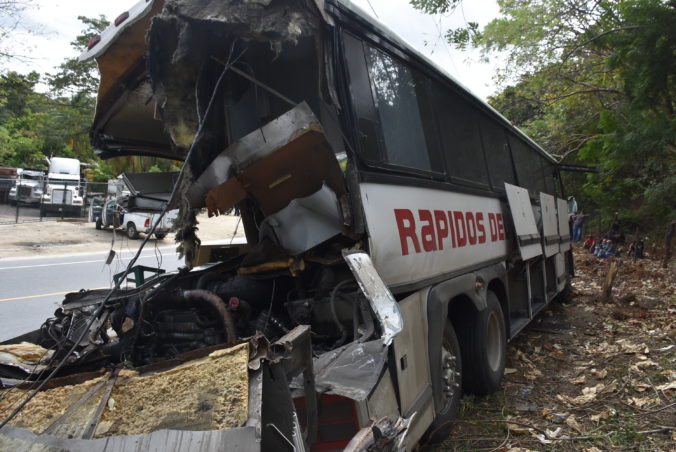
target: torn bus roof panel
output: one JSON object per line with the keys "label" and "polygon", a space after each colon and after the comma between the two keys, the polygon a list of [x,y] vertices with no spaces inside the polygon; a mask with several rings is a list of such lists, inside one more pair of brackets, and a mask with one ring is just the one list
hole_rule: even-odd
{"label": "torn bus roof panel", "polygon": [[280,211],[294,199],[306,197],[318,192],[325,183],[338,198],[345,193],[344,178],[337,160],[328,143],[319,123],[306,103],[301,103],[283,115],[244,137],[230,146],[217,157],[188,191],[188,198],[193,208],[199,208],[206,204],[210,214],[224,213],[248,194],[258,202],[264,214],[269,215]]}

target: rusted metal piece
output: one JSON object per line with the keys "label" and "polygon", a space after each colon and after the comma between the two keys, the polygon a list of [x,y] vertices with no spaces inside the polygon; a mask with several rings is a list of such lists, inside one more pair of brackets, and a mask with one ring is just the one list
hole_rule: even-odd
{"label": "rusted metal piece", "polygon": [[229,345],[235,344],[237,337],[234,322],[230,313],[227,309],[223,300],[213,292],[201,289],[187,290],[183,294],[186,300],[194,302],[199,301],[205,302],[214,308],[218,313],[222,321],[226,336],[226,340]]}
{"label": "rusted metal piece", "polygon": [[188,196],[192,207],[201,207],[205,202],[210,214],[227,212],[237,202],[247,196],[257,200],[265,216],[278,212],[289,204],[292,200],[312,195],[326,185],[340,198],[346,191],[342,171],[318,121],[307,104],[303,102],[284,114],[234,143],[221,153],[204,172],[189,191]]}
{"label": "rusted metal piece", "polygon": [[303,259],[289,258],[289,259],[267,262],[259,265],[247,267],[242,267],[238,268],[237,273],[241,275],[253,274],[278,270],[288,269],[292,275],[296,275],[305,269],[305,265]]}
{"label": "rusted metal piece", "polygon": [[82,436],[83,439],[91,439],[94,435],[101,417],[110,397],[120,371],[122,367],[116,367],[111,373],[107,383],[107,385],[100,401],[97,409],[93,417]]}
{"label": "rusted metal piece", "polygon": [[306,440],[311,448],[317,436],[318,424],[318,402],[315,385],[311,340],[311,331],[309,326],[298,326],[277,341],[275,344],[289,344],[291,348],[290,358],[281,362],[283,363],[288,378],[292,378],[302,371],[303,377],[303,387],[305,395],[306,419],[305,419],[307,427],[306,434]]}
{"label": "rusted metal piece", "polygon": [[386,417],[381,419],[372,421],[371,425],[363,428],[354,436],[345,448],[344,452],[388,451],[396,451],[403,450],[403,436],[400,436],[407,430],[410,420],[400,418],[395,422]]}
{"label": "rusted metal piece", "polygon": [[303,388],[305,393],[306,421],[307,428],[306,433],[306,441],[311,445],[317,436],[318,422],[318,405],[315,385],[311,341],[311,331],[309,326],[303,325],[296,327],[272,344],[261,334],[257,334],[251,341],[251,358],[249,362],[249,368],[253,370],[260,369],[264,361],[274,364],[281,364],[288,380],[302,373],[303,377]]}

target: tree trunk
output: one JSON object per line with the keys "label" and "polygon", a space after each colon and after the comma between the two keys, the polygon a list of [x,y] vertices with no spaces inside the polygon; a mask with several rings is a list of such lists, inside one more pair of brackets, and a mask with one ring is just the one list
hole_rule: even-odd
{"label": "tree trunk", "polygon": [[672,222],[670,226],[667,230],[665,234],[664,255],[662,266],[663,268],[667,268],[672,255],[672,251],[671,247],[672,243],[672,240],[676,226],[676,222]]}
{"label": "tree trunk", "polygon": [[611,299],[612,295],[612,290],[615,279],[619,268],[619,264],[618,260],[612,258],[609,263],[602,287],[602,299],[607,300]]}

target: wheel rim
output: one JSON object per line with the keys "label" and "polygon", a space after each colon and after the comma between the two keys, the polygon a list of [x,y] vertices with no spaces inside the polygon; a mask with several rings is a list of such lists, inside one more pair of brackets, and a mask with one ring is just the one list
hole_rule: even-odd
{"label": "wheel rim", "polygon": [[488,316],[487,331],[487,353],[488,363],[492,371],[497,372],[500,367],[502,355],[502,333],[499,320],[495,312],[490,312]]}
{"label": "wheel rim", "polygon": [[460,390],[460,381],[461,374],[458,367],[457,358],[453,353],[452,347],[448,341],[444,340],[442,347],[442,370],[441,374],[442,380],[442,392],[443,408],[440,413],[446,413],[451,406],[456,392]]}

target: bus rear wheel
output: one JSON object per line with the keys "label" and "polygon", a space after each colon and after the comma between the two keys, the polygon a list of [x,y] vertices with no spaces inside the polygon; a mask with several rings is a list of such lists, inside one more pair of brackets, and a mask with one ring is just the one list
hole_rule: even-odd
{"label": "bus rear wheel", "polygon": [[470,317],[456,323],[462,354],[465,358],[463,362],[463,372],[465,379],[464,389],[468,392],[479,395],[489,394],[499,390],[504,372],[506,361],[506,344],[507,340],[505,323],[503,313],[498,299],[494,292],[488,290],[487,297],[487,308]]}
{"label": "bus rear wheel", "polygon": [[462,375],[461,371],[462,367],[461,350],[455,331],[451,323],[448,319],[445,326],[441,350],[441,357],[442,364],[441,371],[442,405],[434,420],[422,438],[422,443],[428,443],[432,444],[441,442],[449,435],[453,427],[453,421],[457,416],[459,410],[462,393]]}

